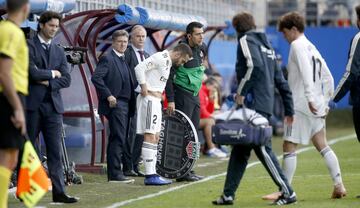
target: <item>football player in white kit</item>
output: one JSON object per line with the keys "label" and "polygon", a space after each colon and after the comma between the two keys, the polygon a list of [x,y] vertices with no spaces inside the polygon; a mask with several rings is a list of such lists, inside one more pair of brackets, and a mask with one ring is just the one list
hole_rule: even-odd
{"label": "football player in white kit", "polygon": [[170,51],[166,50],[154,54],[140,63],[135,68],[136,79],[141,87],[141,94],[138,95],[137,100],[137,108],[138,112],[137,123],[137,134],[144,134],[144,141],[142,147],[142,156],[145,168],[145,177],[144,181],[145,185],[163,185],[170,184],[172,181],[163,178],[156,174],[157,148],[157,144],[159,140],[159,134],[161,129],[162,111],[161,99],[170,71],[171,65],[181,65],[189,61],[192,56],[192,52],[189,46],[185,44],[179,44]]}
{"label": "football player in white kit", "polygon": [[[331,198],[341,198],[345,196],[346,192],[342,179],[339,163],[335,153],[327,143],[325,125],[325,118],[329,110],[328,104],[334,91],[334,81],[325,61],[314,45],[308,40],[304,34],[305,24],[304,18],[299,14],[295,12],[290,12],[280,18],[278,27],[280,32],[282,32],[285,38],[290,44],[290,48],[287,67],[288,71],[288,83],[293,94],[295,113],[294,120],[292,125],[285,125],[283,151],[283,167],[284,173],[290,184],[296,169],[297,159],[295,151],[298,144],[308,145],[310,140],[323,157],[332,178],[334,184],[334,188]],[[275,193],[262,197],[265,199],[273,199],[277,197]]]}

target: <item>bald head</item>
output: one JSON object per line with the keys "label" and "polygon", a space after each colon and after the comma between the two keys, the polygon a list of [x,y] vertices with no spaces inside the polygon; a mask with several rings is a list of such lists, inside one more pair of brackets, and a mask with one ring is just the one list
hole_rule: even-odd
{"label": "bald head", "polygon": [[131,33],[131,40],[130,38],[131,43],[135,48],[140,49],[144,49],[144,46],[147,35],[147,33],[144,27],[140,25],[136,25],[132,28]]}

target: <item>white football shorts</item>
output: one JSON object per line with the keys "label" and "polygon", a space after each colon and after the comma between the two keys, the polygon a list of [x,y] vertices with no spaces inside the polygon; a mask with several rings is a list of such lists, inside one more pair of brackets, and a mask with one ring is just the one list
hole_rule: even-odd
{"label": "white football shorts", "polygon": [[285,141],[289,141],[293,143],[306,145],[309,144],[310,139],[323,128],[325,128],[325,119],[319,117],[315,117],[309,116],[300,112],[295,112],[293,125],[289,126],[285,124],[284,125],[284,139]]}
{"label": "white football shorts", "polygon": [[137,124],[136,133],[138,134],[142,134],[146,133],[155,134],[159,132],[160,132],[161,128],[162,114],[162,110],[161,99],[159,98],[148,95],[144,97],[140,94],[139,94],[137,98]]}

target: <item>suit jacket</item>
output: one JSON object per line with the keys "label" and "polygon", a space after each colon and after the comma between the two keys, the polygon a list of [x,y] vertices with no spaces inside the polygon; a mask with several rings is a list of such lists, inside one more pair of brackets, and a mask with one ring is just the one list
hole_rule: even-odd
{"label": "suit jacket", "polygon": [[[139,85],[138,84],[136,79],[135,70],[134,70],[135,68],[138,64],[139,63],[136,55],[136,50],[135,52],[132,46],[129,46],[125,52],[125,60],[129,67],[133,77],[135,78],[135,86]],[[144,55],[145,59],[149,57],[150,55],[146,52],[144,50]]]}
{"label": "suit jacket", "polygon": [[[127,93],[126,89],[135,89],[136,85],[135,79],[130,70],[126,62],[121,60],[112,49],[111,52],[101,57],[97,66],[91,79],[96,89],[98,94],[99,106],[99,114],[106,115],[110,113],[111,109],[106,98],[112,95],[117,99],[124,100],[129,102],[129,116],[133,115],[136,107],[135,104],[135,97],[134,90],[131,90],[130,95],[130,99],[128,100],[123,95]],[[130,77],[130,86],[125,86],[125,82],[124,77],[127,76],[123,73],[128,73]]]}
{"label": "suit jacket", "polygon": [[[49,60],[45,51],[42,46],[40,41],[37,35],[28,41],[29,53],[29,95],[27,98],[27,110],[34,111],[38,109],[43,101],[47,91],[50,91],[51,96],[55,109],[59,113],[63,113],[64,111],[63,103],[62,98],[60,93],[60,89],[69,87],[71,82],[71,78],[69,73],[68,66],[63,48],[57,45],[52,41],[50,45],[49,52]],[[51,70],[58,70],[61,74],[61,78],[57,78],[53,79],[52,76]],[[49,86],[47,87],[44,85],[37,83],[40,81],[49,81]]]}

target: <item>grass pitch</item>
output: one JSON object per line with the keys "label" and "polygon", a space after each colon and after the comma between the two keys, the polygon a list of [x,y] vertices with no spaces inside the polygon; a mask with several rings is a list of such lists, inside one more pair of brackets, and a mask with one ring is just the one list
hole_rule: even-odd
{"label": "grass pitch", "polygon": [[[51,193],[47,194],[38,205],[44,207],[69,207],[82,208],[113,207],[170,208],[174,207],[185,208],[194,207],[198,208],[215,207],[210,202],[219,196],[222,192],[227,164],[227,160],[221,160],[202,156],[196,165],[195,170],[198,174],[207,176],[206,180],[195,183],[174,183],[168,186],[154,187],[143,186],[143,178],[135,178],[135,184],[113,184],[107,182],[106,175],[82,174],[84,178],[84,184],[67,187],[68,194],[80,197],[80,201],[76,204],[64,205],[51,205]],[[343,199],[334,200],[330,198],[333,189],[332,182],[324,162],[319,153],[314,148],[298,154],[298,166],[293,182],[293,187],[297,194],[298,203],[290,206],[295,207],[318,208],[339,207],[360,207],[360,199],[356,199],[355,195],[360,195],[360,145],[354,136],[353,138],[336,143],[331,146],[337,155],[340,163],[344,182],[349,195]],[[276,191],[276,187],[261,164],[257,164],[249,166],[237,191],[234,207],[269,207],[269,202],[261,200],[261,196]],[[351,122],[349,111],[340,111],[330,115],[327,133],[329,140],[340,137],[355,134]],[[281,155],[281,148],[282,140],[278,138],[273,138],[273,147],[277,155]],[[9,207],[25,207],[10,195]],[[249,164],[257,161],[256,156],[252,155]]]}

